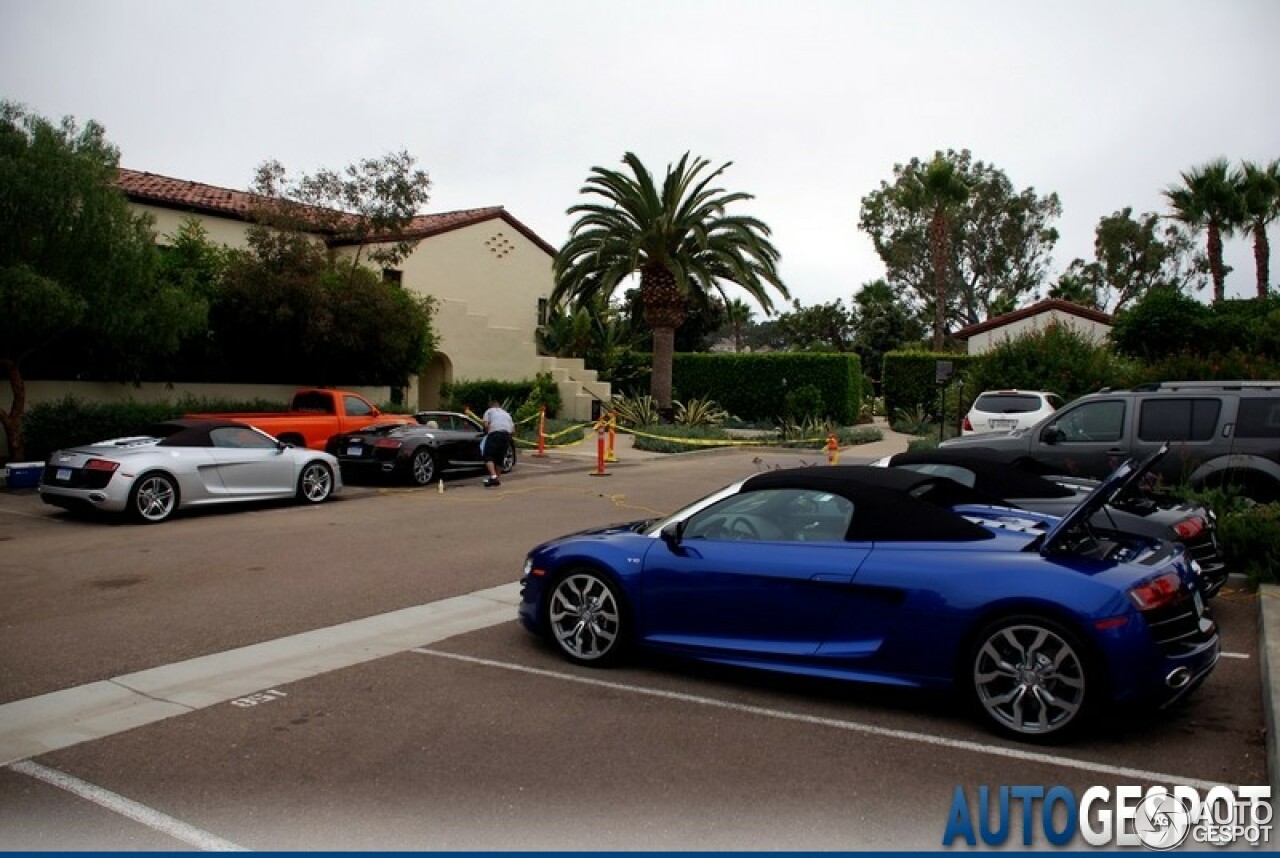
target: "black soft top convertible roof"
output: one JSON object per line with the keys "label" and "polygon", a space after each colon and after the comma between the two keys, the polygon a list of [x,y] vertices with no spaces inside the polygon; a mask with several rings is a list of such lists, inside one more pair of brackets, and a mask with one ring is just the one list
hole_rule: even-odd
{"label": "black soft top convertible roof", "polygon": [[179,418],[151,425],[145,430],[144,434],[161,439],[157,446],[176,447],[214,447],[209,433],[215,429],[226,427],[252,428],[245,424],[237,421],[221,419],[195,419]]}
{"label": "black soft top convertible roof", "polygon": [[856,541],[971,541],[994,538],[993,532],[952,511],[951,507],[960,504],[989,505],[998,504],[998,500],[945,478],[911,471],[863,466],[816,466],[762,472],[747,479],[742,486],[742,492],[786,488],[811,489],[845,497],[853,503],[855,511],[847,538]]}
{"label": "black soft top convertible roof", "polygon": [[1006,499],[1044,499],[1073,497],[1076,493],[1063,485],[1029,472],[1008,462],[980,455],[980,451],[938,449],[923,451],[909,451],[895,455],[888,460],[891,467],[916,464],[930,464],[951,465],[969,470],[975,475],[974,488],[990,496]]}

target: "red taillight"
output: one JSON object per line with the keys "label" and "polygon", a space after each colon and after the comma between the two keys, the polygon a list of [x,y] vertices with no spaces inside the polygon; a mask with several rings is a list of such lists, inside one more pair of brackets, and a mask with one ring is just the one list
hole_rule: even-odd
{"label": "red taillight", "polygon": [[973,431],[973,426],[968,416],[966,415],[963,420],[962,429],[964,431]]}
{"label": "red taillight", "polygon": [[120,467],[119,463],[107,460],[97,459],[89,459],[85,465],[85,469],[91,471],[114,472]]}
{"label": "red taillight", "polygon": [[1204,520],[1198,516],[1192,516],[1176,523],[1173,527],[1179,538],[1184,541],[1189,540],[1199,535],[1203,530],[1205,526]]}
{"label": "red taillight", "polygon": [[1170,572],[1134,588],[1128,594],[1140,611],[1153,610],[1175,602],[1181,599],[1183,595],[1183,588],[1181,580],[1177,573]]}
{"label": "red taillight", "polygon": [[388,438],[385,438],[379,439],[374,443],[375,448],[396,449],[401,448],[402,444],[400,440]]}

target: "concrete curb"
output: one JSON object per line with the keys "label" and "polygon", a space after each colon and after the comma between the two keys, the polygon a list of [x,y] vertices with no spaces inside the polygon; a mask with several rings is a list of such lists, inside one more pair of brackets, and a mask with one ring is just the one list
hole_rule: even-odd
{"label": "concrete curb", "polygon": [[1277,680],[1276,671],[1280,669],[1280,585],[1260,585],[1258,592],[1259,616],[1259,655],[1261,666],[1264,718],[1266,737],[1268,780],[1272,788],[1272,801],[1274,806],[1277,790],[1280,786],[1280,739],[1277,735],[1277,723],[1276,714],[1280,707],[1280,684]]}

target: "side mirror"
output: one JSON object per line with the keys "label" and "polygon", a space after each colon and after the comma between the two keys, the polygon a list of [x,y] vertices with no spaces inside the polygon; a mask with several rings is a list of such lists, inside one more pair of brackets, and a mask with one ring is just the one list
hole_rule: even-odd
{"label": "side mirror", "polygon": [[1041,440],[1046,444],[1051,445],[1055,445],[1062,442],[1066,437],[1065,433],[1055,424],[1046,428],[1042,433]]}
{"label": "side mirror", "polygon": [[662,539],[672,551],[678,553],[684,530],[685,524],[683,521],[669,523],[661,529],[660,534]]}

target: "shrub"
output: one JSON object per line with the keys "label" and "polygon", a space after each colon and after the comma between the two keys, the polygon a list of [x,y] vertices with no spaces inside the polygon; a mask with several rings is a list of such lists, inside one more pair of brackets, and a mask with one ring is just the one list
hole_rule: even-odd
{"label": "shrub", "polygon": [[788,392],[785,398],[787,415],[794,419],[819,418],[827,416],[827,412],[821,391],[814,385],[806,384]]}
{"label": "shrub", "polygon": [[462,412],[469,409],[478,414],[482,414],[488,407],[491,400],[495,399],[503,404],[504,409],[511,411],[515,403],[522,403],[526,401],[535,387],[535,382],[529,380],[514,382],[491,379],[482,380],[447,382],[441,385],[441,396],[445,409]]}
{"label": "shrub", "polygon": [[660,416],[656,403],[651,396],[646,394],[633,397],[621,395],[615,395],[609,404],[609,408],[616,414],[619,425],[628,426],[636,428],[655,425],[660,422]]}
{"label": "shrub", "polygon": [[[669,425],[662,427],[661,437],[654,437],[649,433],[635,436],[633,444],[635,449],[653,452],[668,453],[675,453],[713,446],[726,446],[733,440],[723,428],[707,426],[679,426]],[[724,442],[723,444],[707,443],[717,441]]]}
{"label": "shrub", "polygon": [[1266,504],[1247,507],[1219,517],[1218,534],[1225,561],[1230,569],[1246,574],[1262,583],[1280,584],[1280,504]]}
{"label": "shrub", "polygon": [[561,406],[561,399],[558,386],[550,373],[538,373],[535,377],[532,387],[522,403],[513,415],[513,419],[518,423],[528,421],[538,416],[544,405],[548,417],[553,417],[558,413]]}
{"label": "shrub", "polygon": [[677,425],[694,426],[721,426],[730,415],[714,401],[709,399],[700,399],[694,398],[685,403],[674,402],[674,421]]}
{"label": "shrub", "polygon": [[1096,344],[1070,326],[1050,323],[1044,327],[1001,342],[968,369],[966,387],[975,395],[983,390],[1009,388],[1053,391],[1068,401],[1108,386],[1127,386],[1131,370],[1128,363],[1117,358],[1107,346]]}

